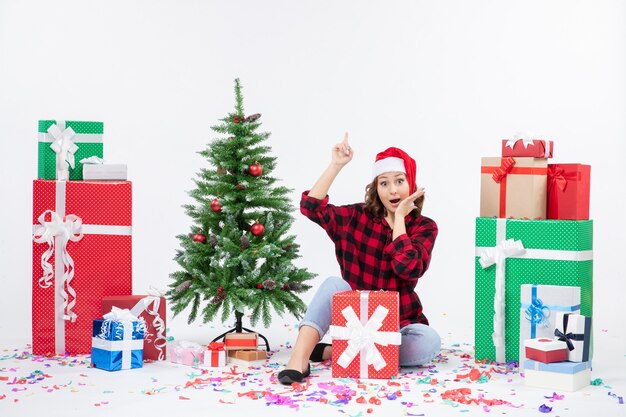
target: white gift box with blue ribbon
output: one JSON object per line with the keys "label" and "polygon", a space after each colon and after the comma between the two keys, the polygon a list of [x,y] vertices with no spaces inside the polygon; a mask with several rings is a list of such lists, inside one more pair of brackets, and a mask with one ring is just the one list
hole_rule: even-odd
{"label": "white gift box with blue ribbon", "polygon": [[144,322],[131,314],[127,309],[123,310],[113,307],[114,311],[104,316],[104,320],[93,320],[92,354],[91,361],[94,368],[112,371],[139,368],[143,367],[143,347],[146,327]]}
{"label": "white gift box with blue ribbon", "polygon": [[532,360],[524,360],[524,373],[525,385],[540,388],[558,391],[575,391],[590,385],[591,377],[591,361],[581,362],[569,362],[567,361],[547,364]]}
{"label": "white gift box with blue ribbon", "polygon": [[522,284],[521,290],[520,333],[520,342],[519,359],[520,367],[523,367],[525,362],[525,351],[523,341],[528,339],[543,338],[554,338],[554,332],[557,326],[557,312],[580,313],[581,292],[580,287],[572,286],[539,285],[529,284]]}

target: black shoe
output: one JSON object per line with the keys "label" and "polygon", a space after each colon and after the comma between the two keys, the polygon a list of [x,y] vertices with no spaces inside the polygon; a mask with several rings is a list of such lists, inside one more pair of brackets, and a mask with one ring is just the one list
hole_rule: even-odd
{"label": "black shoe", "polygon": [[278,373],[277,377],[280,382],[285,385],[291,385],[295,382],[302,382],[304,378],[310,376],[310,365],[308,365],[307,370],[303,373],[296,370],[290,369],[284,369]]}
{"label": "black shoe", "polygon": [[327,346],[332,346],[331,344],[325,343],[318,343],[314,348],[310,356],[309,360],[313,362],[320,362],[324,361],[323,356],[324,351]]}

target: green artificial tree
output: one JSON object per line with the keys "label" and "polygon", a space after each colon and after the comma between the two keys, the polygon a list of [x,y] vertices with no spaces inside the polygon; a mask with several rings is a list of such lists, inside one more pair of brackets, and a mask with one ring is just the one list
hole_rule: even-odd
{"label": "green artificial tree", "polygon": [[253,327],[260,318],[266,327],[271,323],[273,309],[281,316],[286,311],[299,318],[307,307],[297,295],[311,288],[305,282],[316,276],[302,268],[294,267],[293,262],[298,256],[299,246],[288,232],[294,220],[292,214],[294,209],[289,198],[290,189],[276,185],[277,179],[272,175],[277,159],[269,155],[271,148],[263,143],[270,137],[269,133],[259,131],[261,114],[245,116],[240,81],[235,79],[235,110],[210,129],[219,135],[200,154],[208,160],[210,167],[201,169],[195,180],[196,188],[189,192],[197,204],[184,205],[186,213],[194,220],[190,234],[177,236],[181,246],[175,259],[181,269],[170,275],[173,281],[167,294],[175,316],[190,306],[188,322],[195,321],[200,316],[205,323],[213,320],[220,310],[223,323],[234,313],[237,321],[235,331],[242,332],[241,319],[246,310],[250,313]]}

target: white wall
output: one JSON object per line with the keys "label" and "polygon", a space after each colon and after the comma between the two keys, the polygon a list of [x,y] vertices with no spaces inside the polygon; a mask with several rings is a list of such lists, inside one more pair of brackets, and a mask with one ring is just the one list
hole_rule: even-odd
{"label": "white wall", "polygon": [[[523,129],[556,140],[554,161],[592,164],[591,216],[595,221],[595,277],[596,327],[618,327],[616,312],[626,289],[623,270],[625,133],[626,99],[625,74],[626,5],[621,1],[383,1],[235,1],[22,1],[0,0],[0,139],[3,151],[0,178],[0,285],[0,338],[30,339],[31,224],[32,182],[37,173],[36,120],[46,118],[105,121],[105,158],[127,163],[134,186],[134,293],[144,293],[150,285],[165,287],[176,264],[171,260],[178,245],[174,235],[187,232],[190,224],[182,209],[194,175],[206,163],[197,153],[213,138],[209,127],[233,108],[233,78],[242,78],[247,113],[262,112],[263,129],[272,133],[269,143],[279,160],[275,174],[294,190],[294,202],[328,162],[330,148],[348,129],[356,156],[330,192],[335,204],[361,200],[374,154],[392,144],[406,149],[418,159],[418,183],[428,189],[425,214],[438,221],[440,232],[431,268],[418,287],[430,320],[444,335],[449,329],[466,333],[469,342],[473,333],[474,219],[479,209],[479,157],[500,155],[500,141]],[[338,272],[330,242],[320,229],[297,214],[294,230],[302,246],[300,263],[323,277]],[[112,262],[103,251],[101,262]]]}

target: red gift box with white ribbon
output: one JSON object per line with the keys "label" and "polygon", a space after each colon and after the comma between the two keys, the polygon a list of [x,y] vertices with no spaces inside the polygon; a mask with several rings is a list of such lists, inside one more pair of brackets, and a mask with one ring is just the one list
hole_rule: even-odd
{"label": "red gift box with white ribbon", "polygon": [[204,355],[204,365],[211,367],[218,367],[225,366],[227,361],[226,356],[225,344],[222,342],[211,342],[208,346],[206,351]]}
{"label": "red gift box with white ribbon", "polygon": [[399,368],[399,346],[401,342],[401,336],[399,332],[399,297],[396,291],[341,291],[333,295],[332,304],[332,323],[330,330],[333,351],[332,360],[332,377],[349,377],[356,378],[389,379],[397,375]]}
{"label": "red gift box with white ribbon", "polygon": [[151,360],[166,360],[166,299],[156,292],[152,295],[129,295],[104,297],[102,300],[102,315],[109,313],[113,307],[130,310],[133,315],[144,320],[146,327],[143,352],[143,358]]}
{"label": "red gift box with white ribbon", "polygon": [[551,158],[553,155],[553,141],[539,139],[528,137],[521,137],[517,136],[512,139],[506,139],[502,140],[502,157],[524,157],[547,158]]}
{"label": "red gift box with white ribbon", "polygon": [[33,180],[33,233],[32,320],[33,353],[45,355],[60,354],[86,354],[91,352],[92,321],[101,317],[101,301],[103,297],[114,295],[128,295],[132,293],[132,184],[127,181],[88,182],[75,181]]}

